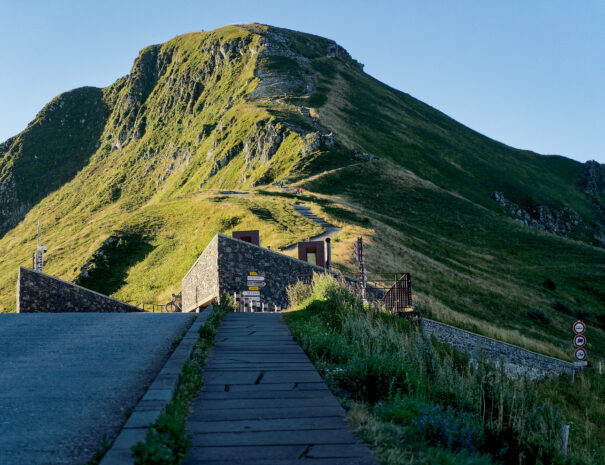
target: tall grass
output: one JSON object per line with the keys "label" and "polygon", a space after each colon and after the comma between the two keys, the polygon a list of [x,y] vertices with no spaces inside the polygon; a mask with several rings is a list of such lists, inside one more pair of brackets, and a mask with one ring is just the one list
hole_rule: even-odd
{"label": "tall grass", "polygon": [[[470,363],[467,357],[450,348],[426,337],[406,320],[366,304],[346,285],[327,275],[316,275],[311,285],[297,284],[289,289],[290,300],[298,311],[289,312],[285,317],[294,336],[301,344],[327,381],[344,398],[362,405],[376,421],[393,423],[401,428],[402,448],[412,455],[409,462],[394,462],[385,458],[384,463],[413,463],[429,446],[467,457],[468,461],[443,459],[434,463],[512,463],[516,464],[587,463],[559,455],[559,431],[565,421],[558,407],[548,398],[541,396],[540,386],[525,379],[510,379],[504,370],[485,360]],[[367,438],[380,450],[379,440],[371,435]]]}

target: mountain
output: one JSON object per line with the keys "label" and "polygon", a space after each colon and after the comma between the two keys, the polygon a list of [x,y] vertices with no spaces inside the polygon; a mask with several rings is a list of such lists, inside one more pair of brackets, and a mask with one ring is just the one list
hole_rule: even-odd
{"label": "mountain", "polygon": [[[322,231],[320,227],[297,214],[291,203],[304,202],[316,213],[343,228],[334,241],[334,262],[339,269],[353,274],[352,241],[358,234],[366,237],[369,274],[411,271],[421,311],[434,318],[550,354],[570,358],[570,324],[579,317],[589,322],[589,352],[605,355],[605,167],[595,162],[580,163],[561,156],[548,156],[512,148],[477,133],[409,95],[386,86],[364,72],[363,66],[332,40],[260,24],[230,26],[213,31],[187,34],[140,51],[130,73],[105,89],[86,87],[61,94],[46,106],[23,132],[0,145],[0,310],[14,311],[14,291],[18,265],[30,265],[38,220],[48,252],[45,271],[127,301],[164,303],[180,288],[180,280],[215,233],[239,229],[260,229],[263,243],[277,250]],[[305,194],[297,197],[275,185],[281,182],[303,187]],[[229,195],[235,189],[245,195]]]}

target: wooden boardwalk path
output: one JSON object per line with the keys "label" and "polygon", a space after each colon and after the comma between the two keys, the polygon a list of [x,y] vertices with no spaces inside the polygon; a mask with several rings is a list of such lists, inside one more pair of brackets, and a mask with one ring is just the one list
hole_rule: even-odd
{"label": "wooden boardwalk path", "polygon": [[367,446],[361,444],[348,428],[344,419],[344,412],[298,344],[294,341],[280,314],[234,313],[225,316],[216,338],[216,343],[208,359],[204,372],[204,388],[194,405],[187,426],[192,435],[192,446],[183,464],[219,464],[282,465],[297,464],[304,460],[320,465],[373,465],[377,464]]}

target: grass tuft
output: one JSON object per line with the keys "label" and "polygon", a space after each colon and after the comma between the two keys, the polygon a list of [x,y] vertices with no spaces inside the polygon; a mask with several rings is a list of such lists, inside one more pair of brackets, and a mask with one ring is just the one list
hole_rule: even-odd
{"label": "grass tuft", "polygon": [[203,386],[202,375],[201,373],[218,328],[224,315],[233,310],[233,302],[225,297],[209,316],[206,322],[200,329],[200,338],[193,350],[191,360],[184,365],[178,386],[173,399],[167,406],[165,411],[148,431],[146,441],[137,443],[133,448],[136,465],[175,465],[181,463],[191,445],[191,439],[185,428],[186,418],[191,404],[198,395]]}
{"label": "grass tuft", "polygon": [[[604,381],[583,375],[584,391],[576,397],[569,390],[553,387],[570,385],[566,377],[538,383],[529,380],[508,378],[503,369],[483,359],[468,364],[467,356],[428,338],[405,320],[364,303],[353,290],[328,275],[316,275],[311,285],[296,284],[288,290],[296,311],[286,312],[285,319],[292,332],[330,386],[349,410],[349,419],[359,435],[374,447],[375,455],[385,464],[438,463],[484,464],[493,463],[537,464],[558,463],[602,463],[605,456],[603,444],[604,422],[597,426],[602,414],[601,408],[580,431],[585,436],[580,442],[575,422],[579,419],[562,403],[587,402],[596,394],[587,392],[588,387],[604,389]],[[559,456],[559,431],[563,424],[572,424],[572,441],[570,459]],[[589,452],[583,444],[592,444]]]}

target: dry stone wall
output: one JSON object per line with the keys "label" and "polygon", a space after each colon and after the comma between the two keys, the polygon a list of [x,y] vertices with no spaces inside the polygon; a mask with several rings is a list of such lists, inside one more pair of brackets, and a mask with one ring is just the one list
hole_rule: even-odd
{"label": "dry stone wall", "polygon": [[537,353],[500,341],[473,333],[442,323],[423,318],[422,323],[424,332],[429,336],[433,335],[439,341],[455,347],[461,352],[467,353],[476,360],[482,352],[486,358],[497,363],[502,362],[509,373],[516,375],[524,375],[534,379],[553,376],[565,373],[571,373],[574,368],[573,364],[565,361]]}
{"label": "dry stone wall", "polygon": [[[289,285],[299,280],[310,280],[314,272],[325,272],[325,269],[268,249],[220,234],[213,239],[184,278],[182,291],[184,311],[193,311],[226,293],[230,294],[247,290],[247,277],[252,271],[265,278],[265,286],[260,289],[262,302],[284,308],[289,304],[286,290]],[[434,335],[439,341],[449,344],[477,359],[482,352],[486,358],[498,363],[503,361],[508,372],[517,375],[526,375],[532,378],[536,378],[570,372],[574,369],[571,363],[529,351],[522,348],[428,319],[423,319],[423,330],[429,336]],[[368,299],[379,299],[385,293],[380,289],[368,287]],[[354,285],[355,279],[334,273]]]}
{"label": "dry stone wall", "polygon": [[17,313],[51,313],[74,312],[141,312],[141,309],[104,295],[46,274],[26,268],[20,266],[17,288]]}
{"label": "dry stone wall", "polygon": [[220,295],[218,275],[218,254],[219,236],[217,235],[212,240],[182,280],[182,307],[184,312],[189,312],[196,311],[200,306],[205,305]]}
{"label": "dry stone wall", "polygon": [[[200,305],[206,305],[213,298],[218,298],[225,293],[230,294],[247,290],[246,278],[253,272],[265,277],[265,286],[260,288],[261,301],[272,306],[276,305],[284,308],[288,306],[287,287],[299,280],[311,280],[313,273],[326,272],[324,268],[291,257],[278,252],[220,234],[217,234],[184,278],[182,284],[183,306],[184,311],[194,311]],[[368,296],[382,295],[382,290],[369,288]],[[357,280],[334,273],[332,274],[342,277],[353,285]]]}

